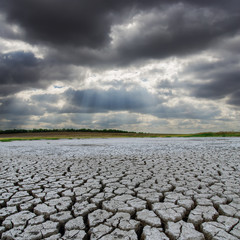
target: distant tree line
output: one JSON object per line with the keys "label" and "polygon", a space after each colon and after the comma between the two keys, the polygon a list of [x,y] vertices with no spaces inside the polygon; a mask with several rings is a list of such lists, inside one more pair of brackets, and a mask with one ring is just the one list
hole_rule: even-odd
{"label": "distant tree line", "polygon": [[112,129],[104,129],[100,130],[96,129],[88,129],[84,128],[80,129],[76,129],[70,128],[71,129],[66,128],[58,129],[45,129],[39,128],[41,129],[33,129],[29,130],[23,129],[14,129],[4,130],[0,130],[0,134],[20,133],[28,133],[45,132],[99,132],[116,133],[134,133],[136,132],[131,132],[122,130]]}

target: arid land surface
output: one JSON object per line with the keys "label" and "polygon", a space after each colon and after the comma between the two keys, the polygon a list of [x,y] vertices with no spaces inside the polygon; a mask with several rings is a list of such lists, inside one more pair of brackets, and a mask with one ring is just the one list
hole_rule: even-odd
{"label": "arid land surface", "polygon": [[111,138],[107,139],[69,139],[53,141],[49,140],[4,142],[0,143],[0,239],[30,240],[39,239],[99,239],[103,240],[126,239],[159,240],[163,239],[200,240],[208,239],[223,240],[231,240],[240,239],[240,138]]}

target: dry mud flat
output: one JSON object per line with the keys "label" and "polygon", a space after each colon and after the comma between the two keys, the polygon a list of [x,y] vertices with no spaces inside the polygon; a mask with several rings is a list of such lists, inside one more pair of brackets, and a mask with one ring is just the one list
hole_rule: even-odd
{"label": "dry mud flat", "polygon": [[224,240],[231,240],[240,239],[240,138],[205,138],[136,139],[129,138],[125,139],[96,139],[74,140],[40,141],[29,141],[0,143],[0,239],[30,240],[45,239],[86,239],[97,240],[127,239],[158,240],[164,239],[199,240],[207,239]]}

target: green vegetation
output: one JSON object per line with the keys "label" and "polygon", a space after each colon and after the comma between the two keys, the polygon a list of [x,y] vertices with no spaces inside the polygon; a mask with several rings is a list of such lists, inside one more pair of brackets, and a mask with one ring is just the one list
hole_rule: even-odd
{"label": "green vegetation", "polygon": [[39,140],[57,140],[60,138],[43,138],[37,137],[35,138],[0,138],[0,142],[6,142],[19,141],[30,140],[28,141]]}
{"label": "green vegetation", "polygon": [[71,139],[94,138],[103,138],[136,137],[149,137],[153,138],[160,137],[240,137],[240,132],[208,132],[189,134],[158,134],[138,132],[130,132],[121,130],[109,129],[98,130],[94,129],[35,129],[29,130],[21,129],[15,129],[11,130],[0,130],[0,142],[5,142],[25,140],[48,140],[67,139]]}
{"label": "green vegetation", "polygon": [[240,132],[202,132],[204,133],[199,133],[186,135],[183,137],[240,137]]}
{"label": "green vegetation", "polygon": [[134,132],[130,132],[122,130],[110,129],[104,129],[100,130],[96,129],[84,129],[86,128],[78,129],[72,129],[74,128],[68,129],[64,129],[66,128],[60,129],[43,129],[39,128],[41,129],[34,129],[30,130],[22,129],[14,129],[4,130],[0,130],[0,134],[4,134],[21,133],[32,133],[49,132],[99,132],[116,133],[136,133]]}

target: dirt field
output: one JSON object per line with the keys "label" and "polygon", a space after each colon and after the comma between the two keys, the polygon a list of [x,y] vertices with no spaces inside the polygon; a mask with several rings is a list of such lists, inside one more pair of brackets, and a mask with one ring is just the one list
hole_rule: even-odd
{"label": "dirt field", "polygon": [[151,137],[166,136],[163,134],[157,134],[137,133],[121,133],[101,132],[37,132],[31,133],[18,133],[4,134],[0,134],[0,139],[8,138],[11,139],[17,138],[18,139],[24,138],[28,139],[37,138],[64,138],[100,138],[129,137]]}
{"label": "dirt field", "polygon": [[240,137],[240,132],[217,132],[215,133],[211,132],[207,133],[185,134],[168,134],[146,133],[133,133],[129,132],[125,133],[117,132],[108,132],[100,131],[96,132],[92,131],[88,132],[69,132],[67,131],[63,132],[59,131],[57,132],[37,132],[17,133],[3,134],[2,132],[0,135],[0,141],[11,141],[16,139],[17,140],[29,140],[33,139],[37,140],[42,139],[62,139],[67,138],[65,139],[74,138],[78,139],[85,138],[105,138],[138,137]]}
{"label": "dirt field", "polygon": [[206,239],[223,240],[235,240],[240,239],[240,164],[240,138],[113,138],[111,139],[69,139],[54,141],[49,140],[35,141],[17,141],[0,143],[0,238],[4,240],[12,239],[19,240],[36,240],[40,239],[53,240],[83,239],[102,240],[124,239],[135,240],[202,240]]}

